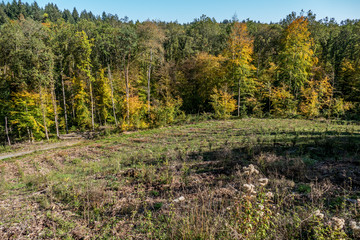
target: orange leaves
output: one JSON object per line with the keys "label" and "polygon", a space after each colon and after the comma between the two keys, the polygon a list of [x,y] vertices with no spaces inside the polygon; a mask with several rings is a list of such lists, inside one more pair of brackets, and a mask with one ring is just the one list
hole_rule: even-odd
{"label": "orange leaves", "polygon": [[44,22],[46,23],[41,23],[42,25],[43,26],[47,28],[50,28],[51,27],[51,23],[49,22]]}
{"label": "orange leaves", "polygon": [[[285,39],[286,41],[290,40],[301,39],[301,41],[308,41],[310,38],[310,34],[311,34],[308,30],[308,20],[306,19],[303,16],[296,19],[291,23],[289,25],[285,31]],[[311,42],[313,42],[312,39]]]}
{"label": "orange leaves", "polygon": [[255,69],[255,67],[250,64],[252,60],[253,48],[253,41],[248,34],[247,25],[244,23],[235,22],[229,37],[228,44],[228,48],[226,52],[227,57],[228,57],[232,64],[241,67],[246,67],[250,69]]}

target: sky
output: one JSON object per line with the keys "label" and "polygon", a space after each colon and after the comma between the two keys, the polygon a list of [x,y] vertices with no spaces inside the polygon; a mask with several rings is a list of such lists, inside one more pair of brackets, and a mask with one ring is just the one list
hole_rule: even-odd
{"label": "sky", "polygon": [[[103,11],[113,14],[117,14],[121,18],[127,16],[131,20],[143,20],[177,21],[180,23],[186,23],[190,22],[204,14],[219,21],[226,19],[232,19],[235,13],[239,20],[243,20],[248,19],[267,23],[272,22],[277,22],[284,18],[289,14],[294,11],[298,13],[302,10],[306,12],[310,10],[317,15],[317,19],[321,19],[325,17],[334,18],[339,22],[348,19],[360,19],[360,0],[262,0],[178,0],[174,1],[168,0],[86,0],[37,0],[38,5],[43,7],[49,2],[56,4],[61,10],[66,9],[72,10],[75,6],[79,13],[83,10],[91,11],[96,15],[101,15]],[[22,2],[32,3],[33,1],[22,0]],[[9,3],[9,0],[4,1]]]}

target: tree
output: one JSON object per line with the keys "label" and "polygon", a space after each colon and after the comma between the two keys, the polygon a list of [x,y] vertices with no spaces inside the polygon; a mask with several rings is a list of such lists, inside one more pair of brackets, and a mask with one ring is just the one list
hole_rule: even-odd
{"label": "tree", "polygon": [[147,96],[148,112],[150,112],[151,98],[150,100],[151,90],[150,85],[152,65],[158,60],[163,60],[164,49],[163,48],[163,44],[165,37],[164,31],[160,28],[153,22],[147,21],[138,26],[140,55],[144,62],[148,65],[147,76]]}
{"label": "tree", "polygon": [[114,83],[113,78],[112,71],[116,66],[118,59],[116,48],[116,41],[115,36],[116,32],[115,28],[106,23],[102,23],[97,30],[98,32],[97,36],[94,51],[96,51],[97,55],[102,66],[107,66],[108,77],[110,85],[112,109],[115,125],[118,125],[116,111],[114,92]]}
{"label": "tree", "polygon": [[288,85],[290,89],[290,91],[294,94],[296,99],[298,98],[298,94],[305,83],[309,81],[309,77],[311,76],[311,71],[313,66],[316,62],[316,58],[314,58],[312,47],[314,44],[313,40],[310,36],[310,32],[308,30],[308,21],[303,17],[299,17],[292,21],[286,29],[285,29],[283,41],[282,40],[283,48],[280,54],[280,68],[282,81]]}
{"label": "tree", "polygon": [[236,109],[236,101],[231,94],[230,94],[225,90],[219,90],[215,88],[214,92],[211,96],[211,104],[213,107],[215,112],[215,116],[216,118],[225,119],[229,118],[231,113]]}
{"label": "tree", "polygon": [[[46,31],[42,25],[31,20],[29,21],[25,21],[21,23],[26,40],[28,44],[28,48],[31,52],[30,64],[27,66],[29,69],[29,74],[34,80],[32,87],[38,88],[43,118],[43,124],[45,131],[45,137],[49,140],[48,128],[46,118],[46,113],[47,115],[44,99],[47,90],[49,87],[53,90],[52,84],[53,76],[54,57],[52,52],[50,48],[45,45],[45,39],[47,35]],[[56,122],[56,130],[58,136],[58,126]],[[56,106],[54,103],[54,110],[56,113]],[[57,116],[55,116],[55,120],[57,121]],[[45,95],[44,95],[43,91],[45,91]]]}
{"label": "tree", "polygon": [[121,27],[116,34],[116,39],[115,37],[116,44],[115,51],[118,57],[117,62],[124,67],[124,71],[125,78],[126,94],[126,104],[127,108],[126,114],[126,118],[129,123],[130,119],[130,91],[129,70],[130,66],[134,59],[137,45],[137,39],[138,37],[135,30],[134,26],[126,24],[121,26]]}
{"label": "tree", "polygon": [[86,86],[86,84],[84,80],[79,76],[75,77],[73,77],[72,82],[73,84],[74,94],[73,98],[74,102],[74,110],[76,115],[75,116],[75,120],[79,128],[83,130],[91,126],[92,124],[92,116],[88,108],[88,95],[85,90]]}
{"label": "tree", "polygon": [[221,88],[222,85],[226,84],[225,78],[224,57],[220,55],[216,56],[206,53],[200,53],[186,61],[182,66],[181,76],[178,72],[177,80],[179,85],[179,93],[183,101],[183,109],[189,113],[197,113],[205,111],[210,111],[212,108],[210,104],[212,92],[214,88]]}
{"label": "tree", "polygon": [[281,86],[275,87],[272,88],[270,94],[271,109],[271,113],[275,115],[276,116],[282,116],[282,117],[296,114],[296,106],[297,102],[295,100],[294,102],[294,97],[291,93],[287,85],[283,84]]}
{"label": "tree", "polygon": [[74,7],[73,11],[72,12],[72,16],[75,22],[77,22],[79,19],[79,14],[76,8]]}
{"label": "tree", "polygon": [[0,6],[0,26],[8,21],[8,18],[3,8],[3,7]]}
{"label": "tree", "polygon": [[312,80],[302,87],[302,101],[299,106],[301,113],[307,117],[315,117],[319,116],[322,110],[330,114],[330,110],[332,102],[332,93],[333,89],[328,78],[326,77],[319,81]]}
{"label": "tree", "polygon": [[95,89],[97,105],[98,105],[98,109],[100,117],[100,121],[104,121],[105,126],[108,119],[108,109],[110,108],[111,104],[111,91],[109,82],[108,78],[105,78],[105,71],[104,69],[100,69],[100,70],[94,84],[96,88]]}
{"label": "tree", "polygon": [[62,15],[59,9],[56,4],[50,3],[48,3],[45,7],[44,11],[46,12],[44,13],[47,13],[51,22],[55,22],[62,17]]}
{"label": "tree", "polygon": [[186,33],[185,32],[185,28],[183,25],[176,23],[170,23],[166,24],[164,45],[165,57],[166,61],[171,62],[178,62],[188,55],[184,49],[186,43],[187,37]]}
{"label": "tree", "polygon": [[42,130],[44,127],[41,123],[42,116],[42,112],[40,104],[40,98],[39,94],[27,92],[28,91],[23,91],[12,94],[12,99],[10,107],[12,109],[9,114],[11,119],[10,122],[15,128],[17,130],[20,137],[24,134],[28,135],[29,142],[33,142],[36,138],[45,136]]}
{"label": "tree", "polygon": [[[91,40],[89,40],[87,34],[83,31],[76,33],[75,40],[77,56],[77,68],[81,74],[80,78],[85,78],[86,78],[89,90],[91,107],[91,123],[93,131],[95,128],[94,111],[94,107],[93,84],[93,79],[91,71],[91,59],[90,57],[93,45]],[[78,87],[79,85],[79,91],[82,92],[84,88],[83,84],[79,82]],[[83,92],[78,94],[84,96]],[[83,104],[83,102],[80,103]],[[80,79],[78,80],[81,81]]]}
{"label": "tree", "polygon": [[43,14],[42,11],[38,5],[37,2],[33,2],[33,4],[31,6],[31,16],[33,20],[37,21],[41,21],[42,19]]}
{"label": "tree", "polygon": [[70,79],[73,72],[72,67],[75,63],[73,54],[76,52],[73,51],[74,47],[72,47],[74,42],[74,31],[72,25],[63,21],[59,20],[59,21],[51,25],[52,36],[49,43],[55,56],[55,69],[57,70],[57,74],[52,77],[60,78],[61,90],[62,93],[63,111],[65,123],[65,127],[66,133],[68,133],[69,127],[68,109],[67,104],[66,98],[65,79]]}
{"label": "tree", "polygon": [[234,83],[237,79],[238,91],[238,102],[237,113],[240,117],[241,99],[241,94],[242,90],[246,93],[252,92],[254,87],[255,82],[250,76],[252,71],[256,69],[252,64],[253,58],[252,59],[253,49],[253,41],[249,35],[247,29],[247,25],[244,23],[235,22],[232,28],[228,41],[228,46],[225,52],[225,56],[228,58],[229,66],[229,71],[232,76]]}
{"label": "tree", "polygon": [[71,13],[68,9],[65,9],[62,14],[62,18],[67,22],[73,24],[75,23],[75,21]]}
{"label": "tree", "polygon": [[216,22],[215,18],[210,18],[203,14],[200,18],[196,19],[187,27],[187,31],[189,38],[187,43],[193,52],[197,54],[201,52],[205,52],[209,53],[213,55],[217,55],[222,52],[226,45],[226,39],[224,29],[221,28],[220,24]]}
{"label": "tree", "polygon": [[4,34],[2,40],[3,40],[4,54],[3,61],[1,65],[5,66],[6,74],[11,74],[5,78],[13,82],[11,84],[10,92],[29,91],[29,92],[36,91],[39,93],[39,98],[41,105],[43,124],[46,138],[49,139],[48,130],[46,104],[44,100],[51,82],[53,71],[53,63],[54,57],[50,48],[46,46],[45,42],[47,37],[47,33],[44,27],[39,23],[32,20],[23,20],[6,24],[2,30]]}

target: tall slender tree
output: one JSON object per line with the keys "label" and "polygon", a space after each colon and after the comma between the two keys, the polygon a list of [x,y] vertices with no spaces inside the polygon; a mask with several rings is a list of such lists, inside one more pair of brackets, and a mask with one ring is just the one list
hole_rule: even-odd
{"label": "tall slender tree", "polygon": [[155,63],[155,61],[162,61],[164,52],[163,45],[165,39],[165,35],[163,30],[153,22],[147,21],[138,26],[139,38],[139,43],[140,53],[142,60],[148,65],[147,72],[147,98],[148,112],[150,112],[151,98],[151,73],[152,67]]}
{"label": "tall slender tree", "polygon": [[288,85],[297,100],[300,90],[309,79],[311,74],[311,69],[316,62],[316,58],[314,58],[314,53],[312,48],[314,44],[314,40],[310,37],[310,33],[308,29],[308,23],[307,19],[303,17],[299,17],[292,21],[285,30],[283,40],[283,48],[280,54],[280,68],[282,76],[282,80]]}
{"label": "tall slender tree", "polygon": [[228,58],[229,65],[229,69],[235,83],[237,81],[238,92],[237,113],[240,117],[241,99],[242,90],[248,92],[250,88],[253,83],[250,77],[252,71],[256,69],[252,64],[253,58],[252,59],[253,49],[253,41],[249,35],[247,29],[247,25],[244,23],[234,22],[231,31],[228,41],[228,47],[225,51],[225,54]]}

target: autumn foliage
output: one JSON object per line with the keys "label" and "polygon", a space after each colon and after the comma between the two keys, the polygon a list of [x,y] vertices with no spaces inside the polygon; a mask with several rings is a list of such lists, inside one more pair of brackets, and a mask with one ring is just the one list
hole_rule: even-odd
{"label": "autumn foliage", "polygon": [[263,24],[250,21],[225,21],[220,23],[204,15],[189,24],[168,23],[149,21],[135,23],[109,15],[97,17],[85,12],[79,16],[75,11],[73,16],[66,11],[55,16],[39,8],[37,14],[29,15],[30,10],[21,13],[21,18],[9,13],[11,9],[0,3],[0,10],[5,9],[0,17],[0,131],[8,135],[1,140],[12,139],[18,141],[39,139],[57,135],[62,132],[96,129],[104,125],[127,129],[162,126],[183,120],[187,114],[211,113],[213,118],[228,118],[232,116],[265,116],[314,118],[319,117],[358,117],[360,78],[359,52],[360,28],[358,21],[341,24],[328,20],[316,21],[313,14],[297,16],[293,14],[276,24]]}

